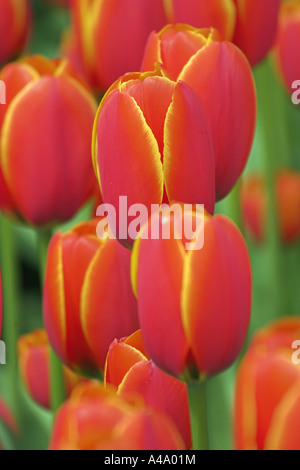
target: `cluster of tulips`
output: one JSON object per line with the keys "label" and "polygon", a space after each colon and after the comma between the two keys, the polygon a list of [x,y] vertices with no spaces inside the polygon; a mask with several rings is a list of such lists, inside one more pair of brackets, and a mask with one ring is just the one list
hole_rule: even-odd
{"label": "cluster of tulips", "polygon": [[[254,272],[251,267],[248,244],[270,245],[270,228],[278,231],[278,246],[300,243],[300,174],[294,167],[244,173],[253,145],[260,106],[255,81],[255,69],[272,59],[273,79],[280,82],[286,102],[290,100],[293,81],[300,79],[300,67],[292,52],[300,47],[300,0],[43,0],[47,8],[66,8],[72,24],[63,37],[58,59],[26,53],[35,20],[30,0],[2,0],[0,7],[0,78],[6,97],[0,105],[0,209],[1,217],[0,337],[7,347],[7,365],[12,384],[21,381],[30,399],[53,415],[48,446],[52,450],[202,450],[210,448],[210,429],[207,386],[212,378],[233,366],[235,374],[232,438],[234,449],[300,449],[300,355],[291,348],[300,338],[300,317],[275,318],[247,340],[251,316]],[[9,254],[14,226],[36,233],[40,255],[43,327],[19,336],[17,319],[30,313],[15,309],[12,300],[21,294],[14,289],[12,271],[18,269],[18,258]],[[0,422],[22,442],[22,435],[30,430],[24,428],[19,407],[20,398],[16,392],[0,399]],[[229,198],[239,212],[238,221],[218,210]],[[61,230],[83,207],[93,208],[88,217]],[[114,207],[116,224],[108,224],[105,211]],[[191,240],[182,229],[189,222],[195,229]],[[124,219],[123,196],[133,211]],[[149,226],[158,226],[159,237],[150,237]],[[0,394],[5,388],[1,377],[6,365],[0,365]],[[135,207],[145,207],[134,223]],[[129,230],[135,222],[137,237]],[[95,209],[99,205],[106,208],[101,214]],[[277,227],[268,222],[272,213]],[[201,247],[196,246],[199,235],[203,241]],[[99,237],[99,224],[105,228]],[[169,228],[169,237],[162,236]]]}

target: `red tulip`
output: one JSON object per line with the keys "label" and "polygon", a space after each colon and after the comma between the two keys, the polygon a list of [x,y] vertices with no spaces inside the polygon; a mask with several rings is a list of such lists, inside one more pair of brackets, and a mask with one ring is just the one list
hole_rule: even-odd
{"label": "red tulip", "polygon": [[[102,102],[95,123],[93,143],[93,154],[94,164],[100,180],[104,203],[113,205],[117,213],[118,222],[120,216],[119,197],[126,194],[128,207],[137,203],[143,204],[149,212],[152,205],[174,200],[203,204],[208,212],[213,213],[215,201],[214,178],[214,158],[210,133],[202,106],[195,92],[186,84],[182,82],[178,83],[154,73],[126,75],[114,84]],[[148,216],[142,213],[142,223],[147,221]],[[132,239],[127,232],[127,241],[132,243]],[[117,235],[120,239],[119,227],[117,223]]]}
{"label": "red tulip", "polygon": [[262,61],[271,49],[275,41],[278,24],[278,18],[281,0],[234,0],[237,12],[237,19],[233,41],[245,54],[252,65],[255,65]]}
{"label": "red tulip", "polygon": [[296,342],[300,344],[300,321],[296,319],[283,319],[256,334],[238,372],[236,387],[235,412],[235,445],[238,450],[263,450],[267,449],[282,450],[300,450],[299,431],[300,415],[299,411],[300,375],[300,369],[295,358],[299,356],[294,347]]}
{"label": "red tulip", "polygon": [[72,5],[74,33],[79,47],[79,53],[87,75],[92,85],[102,90],[106,90],[117,78],[127,72],[134,72],[138,69],[142,59],[144,49],[148,36],[152,30],[162,28],[166,23],[164,9],[162,0],[113,0],[101,2],[97,0],[74,0]]}
{"label": "red tulip", "polygon": [[[278,219],[281,237],[284,242],[291,242],[297,240],[300,235],[300,175],[295,172],[285,170],[278,173],[276,180],[276,195]],[[265,239],[267,214],[268,208],[268,200],[267,193],[263,176],[255,174],[246,178],[243,183],[241,189],[242,212],[244,221],[245,228],[258,243]]]}
{"label": "red tulip", "polygon": [[[7,428],[14,434],[17,434],[19,431],[19,427],[12,413],[4,400],[0,397],[0,423],[4,423]],[[2,450],[3,449],[1,441],[0,442],[0,450]]]}
{"label": "red tulip", "polygon": [[104,369],[106,356],[109,345],[116,338],[129,335],[139,328],[136,310],[136,302],[130,286],[130,252],[113,239],[100,240],[96,234],[96,228],[97,220],[90,223],[82,223],[65,234],[59,233],[54,236],[50,244],[48,255],[44,291],[44,319],[49,339],[55,351],[66,364],[77,371],[87,372],[91,369]]}
{"label": "red tulip", "polygon": [[187,216],[194,222],[202,222],[204,228],[199,225],[195,233],[204,234],[204,244],[202,249],[196,248],[197,235],[186,252],[187,244],[178,239],[179,232],[175,231],[175,238],[145,239],[142,231],[140,237],[135,243],[132,264],[132,277],[134,289],[137,295],[139,317],[146,348],[154,362],[163,369],[172,374],[188,380],[202,378],[216,374],[230,366],[236,359],[240,352],[246,337],[250,317],[251,303],[251,271],[249,257],[245,243],[240,233],[230,220],[222,216],[208,217],[203,218],[186,212],[183,221],[181,213],[175,213],[172,221],[166,210],[161,215],[157,214],[151,218],[152,225],[158,217],[161,230],[168,224],[173,228],[187,223]]}
{"label": "red tulip", "polygon": [[188,0],[166,0],[166,9],[169,23],[183,23],[191,25],[197,28],[206,28],[215,27],[220,33],[222,38],[228,40],[232,39],[235,27],[236,13],[235,5],[233,0]]}
{"label": "red tulip", "polygon": [[1,3],[0,26],[1,35],[0,36],[0,64],[4,63],[22,51],[28,38],[30,18],[30,6],[28,0],[2,0]]}
{"label": "red tulip", "polygon": [[[46,332],[43,330],[38,330],[20,337],[18,341],[18,350],[20,374],[23,382],[28,392],[32,399],[43,407],[51,409],[50,384],[50,346]],[[73,388],[79,383],[80,378],[64,366],[65,387],[69,396]]]}
{"label": "red tulip", "polygon": [[187,389],[185,384],[160,370],[150,359],[144,347],[141,329],[129,337],[121,340],[116,340],[110,345],[106,362],[104,379],[106,384],[110,384],[116,387],[118,395],[125,398],[135,393],[140,393],[144,400],[146,405],[169,416],[173,421],[180,432],[185,442],[186,448],[191,448],[191,435],[188,402]]}
{"label": "red tulip", "polygon": [[71,397],[59,410],[54,423],[50,445],[50,450],[185,450],[182,439],[172,421],[165,415],[146,407],[141,403],[128,402],[119,397],[111,390],[106,389],[96,383],[85,385],[80,385],[76,388]]}
{"label": "red tulip", "polygon": [[274,50],[276,60],[280,74],[288,90],[290,91],[294,82],[300,79],[300,68],[299,61],[295,59],[295,51],[298,51],[300,47],[300,0],[291,0],[282,3],[279,18],[279,29]]}
{"label": "red tulip", "polygon": [[[244,170],[252,145],[254,135],[256,119],[256,92],[252,73],[249,63],[236,46],[228,42],[218,42],[215,30],[200,30],[184,25],[166,26],[160,33],[155,33],[150,36],[146,49],[142,66],[142,70],[153,70],[155,62],[161,63],[163,72],[174,80],[183,81],[194,89],[201,101],[206,115],[211,132],[215,156],[216,188],[216,196],[217,200],[224,198],[231,190]],[[200,202],[194,198],[193,203]],[[185,202],[189,202],[183,199],[176,199]]]}
{"label": "red tulip", "polygon": [[72,217],[91,195],[94,187],[94,179],[90,157],[90,142],[95,111],[95,102],[80,78],[76,76],[67,62],[50,61],[41,57],[33,57],[20,64],[10,64],[1,72],[1,79],[5,80],[7,91],[7,105],[0,109],[1,149],[0,161],[2,172],[13,203],[8,204],[10,210],[17,208],[16,212],[29,223],[39,226],[65,221]]}

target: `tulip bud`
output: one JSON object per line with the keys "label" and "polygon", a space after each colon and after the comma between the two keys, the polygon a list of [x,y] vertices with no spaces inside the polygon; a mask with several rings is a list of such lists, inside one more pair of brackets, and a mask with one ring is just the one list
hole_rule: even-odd
{"label": "tulip bud", "polygon": [[165,415],[149,408],[140,403],[126,401],[116,395],[114,391],[105,389],[100,384],[93,384],[79,385],[74,391],[71,397],[59,410],[54,423],[50,445],[50,450],[178,450],[185,450],[184,444],[181,437],[172,421]]}
{"label": "tulip bud", "polygon": [[72,6],[74,32],[79,48],[79,52],[89,81],[95,87],[101,90],[106,90],[117,78],[125,73],[138,70],[142,59],[144,49],[148,36],[152,30],[162,28],[166,23],[164,9],[162,0],[112,0],[108,1],[88,0],[74,0]]}
{"label": "tulip bud", "polygon": [[[34,401],[43,407],[49,409],[51,408],[50,385],[50,345],[48,340],[47,333],[43,330],[38,330],[20,337],[18,341],[18,348],[19,366],[21,378],[29,394]],[[79,382],[80,378],[64,366],[64,370],[65,384],[68,397],[72,390]]]}
{"label": "tulip bud", "polygon": [[[276,195],[278,219],[281,237],[284,242],[289,243],[298,239],[300,235],[300,174],[286,170],[278,173],[276,177]],[[268,199],[265,181],[263,176],[255,174],[245,178],[241,187],[241,196],[242,212],[245,228],[257,242],[261,242],[265,240],[266,232],[266,225],[268,206]]]}
{"label": "tulip bud", "polygon": [[104,380],[106,384],[116,386],[118,395],[125,399],[129,394],[137,393],[142,396],[146,405],[169,416],[173,421],[183,437],[187,449],[191,449],[191,438],[190,423],[188,403],[187,388],[185,384],[160,370],[150,359],[144,347],[141,329],[129,337],[121,340],[116,340],[110,345],[106,361]]}
{"label": "tulip bud", "polygon": [[233,36],[236,17],[236,12],[235,5],[233,0],[188,0],[165,0],[169,24],[183,23],[191,25],[197,28],[207,28],[214,27],[220,32],[222,39],[231,40]]}
{"label": "tulip bud", "polygon": [[293,360],[300,355],[295,351],[300,343],[300,321],[296,319],[283,319],[269,326],[256,334],[249,349],[244,358],[239,368],[236,385],[235,412],[235,445],[238,450],[266,450],[270,449],[279,450],[300,450],[299,439],[299,429],[300,415],[299,411],[300,372],[299,361]]}
{"label": "tulip bud", "polygon": [[[0,396],[0,423],[4,423],[7,428],[14,434],[17,434],[19,431],[19,427],[14,417],[6,403]],[[0,450],[3,450],[3,446],[0,440]]]}
{"label": "tulip bud", "polygon": [[28,0],[1,0],[0,28],[1,33],[0,40],[0,65],[6,62],[14,56],[21,52],[25,45],[29,33],[30,13],[30,9]]}
{"label": "tulip bud", "polygon": [[77,371],[87,373],[95,369],[104,369],[106,356],[109,345],[116,338],[131,334],[139,328],[136,310],[136,302],[130,286],[130,252],[113,239],[100,240],[96,234],[97,220],[90,223],[82,223],[65,234],[59,233],[54,236],[49,247],[46,271],[43,306],[45,323],[50,342],[58,355],[67,365]]}
{"label": "tulip bud", "polygon": [[237,18],[233,42],[244,52],[252,66],[257,64],[262,61],[271,49],[275,41],[278,24],[278,18],[281,0],[234,0],[237,12]]}
{"label": "tulip bud", "polygon": [[[10,64],[1,72],[1,79],[5,81],[7,90],[7,103],[0,112],[1,146],[0,165],[10,196],[17,209],[17,214],[28,222],[37,226],[42,226],[65,221],[72,217],[85,202],[91,197],[94,185],[94,177],[90,160],[90,142],[95,111],[95,102],[80,78],[76,76],[67,62],[52,61],[39,57],[33,57],[19,64]],[[8,209],[13,210],[10,203]]]}
{"label": "tulip bud", "polygon": [[289,91],[291,91],[294,82],[300,80],[300,70],[299,61],[295,59],[295,52],[300,49],[300,0],[291,0],[282,3],[279,18],[279,27],[274,52],[275,59],[282,79]]}
{"label": "tulip bud", "polygon": [[[166,26],[160,33],[153,33],[150,37],[146,48],[142,66],[142,70],[153,70],[156,62],[161,64],[163,73],[180,82],[184,82],[191,86],[200,99],[211,131],[215,160],[216,199],[220,200],[228,194],[234,186],[242,173],[247,162],[253,141],[256,121],[256,91],[252,73],[249,63],[239,49],[230,42],[219,42],[217,33],[213,30],[198,30],[186,25]],[[248,119],[243,118],[246,109]],[[183,199],[176,199],[182,202],[190,202]],[[200,202],[194,198],[194,203]]]}
{"label": "tulip bud", "polygon": [[[162,236],[157,239],[146,239],[141,231],[140,238],[135,242],[132,263],[132,282],[137,295],[139,317],[146,348],[154,362],[164,370],[187,381],[202,379],[216,374],[229,367],[236,359],[240,352],[246,337],[249,323],[251,307],[251,271],[249,257],[245,243],[240,233],[230,220],[220,215],[213,217],[196,215],[185,210],[184,215],[177,210],[172,217],[165,210],[151,217],[151,226],[158,218],[162,233],[167,224],[171,226],[171,238]],[[196,231],[189,244],[183,243],[184,237],[178,228],[189,223],[197,226]],[[202,249],[199,243],[199,235],[205,240]]]}
{"label": "tulip bud", "polygon": [[[94,166],[99,177],[104,204],[110,204],[115,208],[117,216],[116,236],[120,239],[120,215],[119,198],[126,194],[128,207],[141,203],[149,212],[141,215],[142,223],[146,222],[152,205],[175,200],[191,203],[204,204],[207,211],[213,213],[215,204],[214,161],[211,137],[204,111],[197,95],[187,84],[170,80],[155,73],[128,74],[114,84],[100,105],[94,126],[93,149]],[[126,242],[133,243],[132,237],[127,233]]]}

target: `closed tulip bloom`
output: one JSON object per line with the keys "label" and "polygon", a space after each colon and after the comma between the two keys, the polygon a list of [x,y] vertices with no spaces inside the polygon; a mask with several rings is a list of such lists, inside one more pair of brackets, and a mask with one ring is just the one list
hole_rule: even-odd
{"label": "closed tulip bloom", "polygon": [[172,421],[165,415],[145,406],[140,402],[126,401],[116,395],[114,391],[95,383],[86,385],[79,385],[74,391],[70,399],[61,407],[56,416],[50,444],[50,450],[185,450],[184,444],[180,435]]}
{"label": "closed tulip bloom", "polygon": [[300,420],[299,407],[300,375],[299,358],[300,332],[300,320],[287,318],[270,325],[256,334],[239,368],[236,385],[234,430],[235,440],[235,445],[238,450],[300,450],[299,431],[299,424]]}
{"label": "closed tulip bloom", "polygon": [[[51,408],[50,377],[50,345],[48,340],[47,333],[43,330],[37,330],[29,334],[20,337],[18,341],[18,347],[19,367],[21,378],[26,389],[33,400],[43,407],[49,409]],[[64,366],[65,388],[69,396],[74,387],[79,383],[80,377],[76,375]]]}
{"label": "closed tulip bloom", "polygon": [[233,0],[188,0],[167,0],[165,1],[168,20],[169,23],[183,23],[191,25],[197,28],[207,28],[214,27],[220,32],[222,39],[231,40],[234,32],[236,17],[236,8]]}
{"label": "closed tulip bloom", "polygon": [[[19,430],[19,428],[18,424],[15,419],[15,418],[12,413],[5,400],[0,396],[0,424],[4,423],[4,424],[12,434],[18,434]],[[3,445],[0,440],[0,450],[3,450]]]}
{"label": "closed tulip bloom", "polygon": [[74,32],[79,48],[79,54],[83,63],[86,74],[93,86],[101,90],[107,90],[118,77],[128,72],[133,72],[139,69],[148,35],[154,30],[163,27],[166,23],[166,19],[162,0],[111,0],[107,1],[91,0],[74,0],[72,6]]}
{"label": "closed tulip bloom", "polygon": [[[277,213],[278,220],[281,238],[285,243],[291,243],[300,238],[300,174],[293,171],[283,170],[276,175],[276,191]],[[264,242],[266,235],[266,229],[268,206],[268,199],[265,180],[263,176],[258,174],[254,174],[245,178],[241,187],[241,196],[242,212],[245,228],[256,242]]]}
{"label": "closed tulip bloom", "polygon": [[[151,205],[175,200],[193,204],[194,203],[204,204],[207,211],[213,214],[215,202],[214,159],[211,136],[204,111],[199,99],[190,86],[183,82],[176,83],[168,78],[159,76],[159,72],[142,74],[128,74],[115,83],[100,105],[94,126],[93,153],[94,166],[100,182],[104,203],[113,205],[117,212],[117,222],[119,218],[119,197],[126,194],[128,206],[142,203],[150,213]],[[132,243],[132,239],[128,236],[128,243]],[[119,234],[119,226],[117,226],[117,237]]]}
{"label": "closed tulip bloom", "polygon": [[65,363],[76,371],[87,372],[104,369],[106,356],[109,345],[116,338],[129,335],[139,328],[136,309],[136,301],[132,292],[130,282],[130,251],[125,248],[113,239],[100,240],[96,235],[97,224],[96,220],[90,223],[82,223],[65,234],[59,233],[54,236],[50,244],[47,261],[43,305],[45,326],[49,337],[50,342],[58,355]]}
{"label": "closed tulip bloom", "polygon": [[[229,367],[236,359],[240,352],[246,337],[249,323],[251,307],[251,270],[248,252],[241,234],[230,220],[220,215],[213,217],[196,215],[185,212],[184,216],[175,210],[171,220],[166,210],[151,217],[151,225],[158,217],[161,229],[170,224],[172,237],[167,238],[162,236],[157,239],[145,238],[142,231],[139,239],[135,242],[132,263],[132,282],[137,296],[139,317],[145,345],[153,361],[164,370],[187,381],[207,378]],[[178,230],[179,226],[191,223],[191,219],[194,224],[198,222],[198,227],[189,244],[183,243],[184,237]],[[199,246],[199,235],[204,236],[204,247]]]}
{"label": "closed tulip bloom", "polygon": [[1,3],[0,28],[1,33],[0,38],[0,64],[3,64],[21,52],[25,45],[28,36],[30,24],[30,6],[28,0],[2,0]]}
{"label": "closed tulip bloom", "polygon": [[300,47],[300,0],[291,0],[282,3],[279,18],[279,29],[274,50],[274,54],[280,75],[289,92],[290,91],[294,81],[299,80],[300,74],[300,68],[299,61],[295,59],[295,51],[298,51]]}
{"label": "closed tulip bloom", "polygon": [[[141,70],[154,70],[154,63],[160,63],[164,74],[177,81],[182,81],[191,86],[198,96],[203,106],[204,112],[207,118],[212,138],[215,160],[215,187],[217,200],[224,198],[233,188],[244,169],[252,146],[256,122],[256,90],[250,65],[242,52],[232,43],[218,41],[218,33],[214,30],[198,30],[186,25],[166,26],[160,33],[153,33],[147,44]],[[200,202],[194,198],[194,203]],[[181,202],[189,202],[182,199]]]}
{"label": "closed tulip bloom", "polygon": [[93,122],[96,109],[95,101],[80,78],[76,76],[67,61],[52,61],[39,57],[32,57],[21,63],[8,65],[2,72],[2,77],[6,78],[7,103],[0,112],[1,144],[0,165],[6,184],[19,216],[26,221],[36,226],[42,226],[65,221],[71,218],[92,195],[94,184],[94,177],[90,157],[90,144]]}
{"label": "closed tulip bloom", "polygon": [[244,52],[252,66],[256,65],[264,59],[274,45],[278,26],[278,19],[281,0],[234,0],[237,12],[237,18],[233,42]]}
{"label": "closed tulip bloom", "polygon": [[104,379],[106,384],[114,385],[117,389],[117,394],[125,399],[126,397],[136,393],[141,395],[146,405],[168,415],[173,421],[183,437],[187,449],[191,449],[191,438],[190,423],[188,403],[187,388],[185,384],[160,370],[150,359],[145,349],[141,329],[129,337],[120,340],[116,340],[110,345],[106,362]]}

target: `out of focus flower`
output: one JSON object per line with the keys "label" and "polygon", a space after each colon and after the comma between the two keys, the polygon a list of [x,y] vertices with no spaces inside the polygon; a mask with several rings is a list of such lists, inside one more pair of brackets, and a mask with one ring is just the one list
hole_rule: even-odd
{"label": "out of focus flower", "polygon": [[[236,46],[228,42],[219,42],[217,33],[214,29],[206,30],[198,30],[186,25],[166,26],[160,33],[153,33],[150,37],[146,48],[142,66],[142,70],[154,70],[154,63],[160,63],[164,74],[179,82],[183,81],[192,87],[200,99],[211,131],[215,160],[216,196],[217,200],[224,198],[232,189],[244,169],[252,146],[256,121],[256,91],[251,68],[246,58]],[[194,172],[194,177],[198,179],[198,173]],[[189,202],[184,199],[176,199],[185,202]],[[200,202],[194,198],[193,203]],[[176,132],[173,137],[176,143]]]}
{"label": "out of focus flower", "polygon": [[256,65],[264,59],[274,45],[278,26],[278,19],[281,0],[234,0],[237,12],[237,19],[233,41],[245,54],[252,65]]}
{"label": "out of focus flower", "polygon": [[28,222],[37,226],[42,226],[64,221],[72,217],[85,202],[91,197],[95,181],[90,158],[90,143],[96,104],[81,78],[77,76],[67,61],[51,61],[35,55],[21,62],[7,65],[0,73],[0,79],[6,83],[7,97],[7,104],[0,107],[1,150],[0,155],[0,178],[4,177],[5,185],[0,195],[1,206],[7,211],[12,212]]}
{"label": "out of focus flower", "polygon": [[184,450],[185,446],[180,435],[172,421],[168,416],[144,406],[142,402],[126,401],[116,395],[114,391],[96,383],[85,385],[79,385],[74,391],[71,397],[59,410],[54,423],[50,445],[50,450]]}
{"label": "out of focus flower", "polygon": [[166,414],[173,420],[184,439],[185,443],[187,449],[191,448],[191,435],[188,403],[187,388],[185,384],[160,370],[150,359],[144,347],[141,329],[129,337],[120,340],[116,340],[110,345],[106,362],[104,379],[106,384],[116,386],[118,395],[124,398],[135,393],[139,393],[143,398],[146,405]]}
{"label": "out of focus flower", "polygon": [[[16,434],[19,432],[19,427],[13,415],[5,401],[0,396],[0,422],[4,423],[11,433]],[[0,440],[0,450],[3,450],[3,446]]]}
{"label": "out of focus flower", "polygon": [[[50,372],[50,345],[48,340],[47,333],[43,330],[37,330],[29,334],[23,336],[19,338],[18,343],[19,371],[24,385],[32,399],[43,407],[51,409]],[[64,368],[65,384],[67,395],[70,395],[74,387],[80,382],[81,378],[65,367]]]}
{"label": "out of focus flower", "polygon": [[[171,235],[168,239],[161,236],[157,239],[146,239],[141,231],[139,239],[135,242],[132,263],[132,280],[138,301],[138,312],[146,348],[154,362],[164,370],[187,381],[191,379],[203,379],[218,373],[231,365],[239,355],[247,334],[251,308],[251,270],[248,252],[241,234],[230,220],[220,215],[214,217],[197,215],[185,211],[184,215],[178,210],[171,215],[165,210],[152,216],[151,224],[156,225],[155,217],[163,234],[164,228],[171,227]],[[184,243],[188,223],[197,226],[189,244]],[[202,249],[199,244],[200,236],[205,240]],[[180,231],[184,225],[184,236]]]}
{"label": "out of focus flower", "polygon": [[[300,173],[285,170],[278,173],[276,179],[276,189],[277,211],[279,225],[281,237],[283,241],[288,242],[294,241],[300,237]],[[263,176],[258,174],[254,174],[245,178],[241,187],[241,196],[242,214],[245,228],[257,242],[261,242],[265,240],[268,206],[268,198],[265,181]]]}
{"label": "out of focus flower", "polygon": [[[183,82],[176,82],[153,72],[142,74],[127,74],[115,83],[102,102],[96,118],[93,142],[93,153],[94,165],[100,182],[104,203],[113,205],[117,212],[117,222],[119,218],[119,197],[126,194],[128,206],[143,204],[150,213],[151,204],[160,204],[175,200],[193,204],[194,203],[204,204],[207,211],[213,214],[215,202],[215,182],[214,159],[211,136],[204,111],[199,98],[190,86]],[[147,213],[141,223],[146,223]],[[117,235],[119,235],[119,225],[117,225]],[[128,234],[128,242],[133,242]]]}
{"label": "out of focus flower", "polygon": [[100,240],[96,233],[98,220],[88,223],[82,223],[65,234],[57,233],[53,238],[49,247],[45,278],[43,307],[45,324],[50,342],[58,355],[64,362],[76,371],[88,372],[96,369],[100,370],[104,368],[107,351],[110,344],[115,338],[120,338],[131,334],[139,328],[136,301],[131,289],[130,278],[130,251],[113,239]]}
{"label": "out of focus flower", "polygon": [[299,432],[300,414],[300,321],[296,319],[283,319],[269,326],[256,334],[248,351],[239,368],[236,386],[235,411],[235,444],[237,449],[242,450],[300,450]]}
{"label": "out of focus flower", "polygon": [[28,37],[30,26],[30,6],[28,0],[1,0],[0,29],[0,64],[3,64],[21,52],[24,47]]}
{"label": "out of focus flower", "polygon": [[133,72],[139,69],[148,35],[154,30],[163,27],[166,23],[166,19],[162,0],[111,0],[107,1],[91,0],[74,0],[72,5],[73,25],[75,40],[78,45],[78,52],[90,83],[97,89],[106,90],[120,76],[128,72]]}
{"label": "out of focus flower", "polygon": [[299,62],[295,57],[295,52],[300,49],[300,0],[291,0],[289,1],[282,2],[279,20],[279,29],[274,50],[274,54],[279,71],[283,81],[290,92],[293,82],[300,79],[300,66]]}
{"label": "out of focus flower", "polygon": [[189,24],[197,28],[208,28],[213,27],[218,30],[223,40],[228,40],[234,42],[246,55],[251,65],[255,65],[263,60],[273,45],[275,38],[277,29],[280,0],[188,0],[166,0],[168,22],[175,24],[178,23],[184,23]]}

